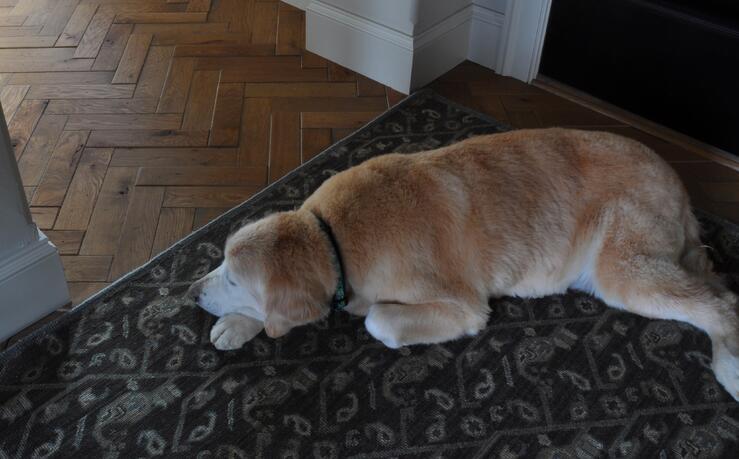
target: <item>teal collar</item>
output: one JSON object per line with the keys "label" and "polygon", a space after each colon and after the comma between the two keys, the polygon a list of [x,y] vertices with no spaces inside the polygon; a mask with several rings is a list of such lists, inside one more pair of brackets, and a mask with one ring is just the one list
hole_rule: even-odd
{"label": "teal collar", "polygon": [[314,215],[318,221],[322,231],[325,233],[332,247],[333,257],[335,267],[338,272],[338,279],[337,286],[330,305],[332,310],[342,310],[347,306],[346,291],[346,280],[344,266],[339,247],[333,231],[326,221],[318,215],[314,213]]}

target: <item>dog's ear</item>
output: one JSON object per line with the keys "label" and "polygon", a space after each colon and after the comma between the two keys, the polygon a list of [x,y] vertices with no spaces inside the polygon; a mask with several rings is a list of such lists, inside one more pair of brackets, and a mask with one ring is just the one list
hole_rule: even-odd
{"label": "dog's ear", "polygon": [[324,315],[323,309],[315,304],[313,300],[303,297],[298,297],[283,294],[270,298],[267,302],[265,310],[266,315],[265,324],[265,328],[267,335],[273,338],[281,336],[287,333],[291,328],[318,320]]}

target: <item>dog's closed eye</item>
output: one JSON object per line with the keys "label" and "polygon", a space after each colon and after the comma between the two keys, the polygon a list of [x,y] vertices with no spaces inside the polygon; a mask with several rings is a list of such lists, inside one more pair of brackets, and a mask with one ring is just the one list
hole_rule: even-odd
{"label": "dog's closed eye", "polygon": [[229,273],[227,271],[225,277],[227,281],[230,285],[236,287],[234,286],[238,286],[237,285],[230,277]]}

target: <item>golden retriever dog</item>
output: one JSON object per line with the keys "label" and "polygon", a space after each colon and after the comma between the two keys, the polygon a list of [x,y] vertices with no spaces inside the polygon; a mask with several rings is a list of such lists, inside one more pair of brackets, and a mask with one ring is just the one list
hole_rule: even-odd
{"label": "golden retriever dog", "polygon": [[372,159],[328,179],[298,210],[274,214],[241,228],[227,240],[223,265],[191,286],[191,294],[204,309],[220,317],[210,333],[213,344],[222,350],[239,348],[263,329],[270,338],[280,337],[294,327],[314,322],[330,314],[332,300],[349,299],[343,310],[364,316],[367,332],[389,347],[441,342],[475,334],[486,326],[489,298],[506,296],[537,297],[565,292],[569,287],[589,292],[611,306],[651,318],[685,321],[703,330],[712,338],[714,375],[733,397],[739,400],[739,313],[736,296],[726,288],[715,273],[699,238],[699,225],[692,212],[687,193],[673,170],[657,154],[638,142],[609,133],[559,129],[523,130],[472,138],[444,148],[413,154],[390,154]]}

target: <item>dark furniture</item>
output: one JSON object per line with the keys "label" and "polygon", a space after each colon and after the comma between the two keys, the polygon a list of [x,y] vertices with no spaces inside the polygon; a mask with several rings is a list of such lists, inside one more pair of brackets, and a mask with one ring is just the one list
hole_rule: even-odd
{"label": "dark furniture", "polygon": [[739,1],[730,0],[553,0],[540,71],[544,75],[632,112],[735,154],[739,156]]}

